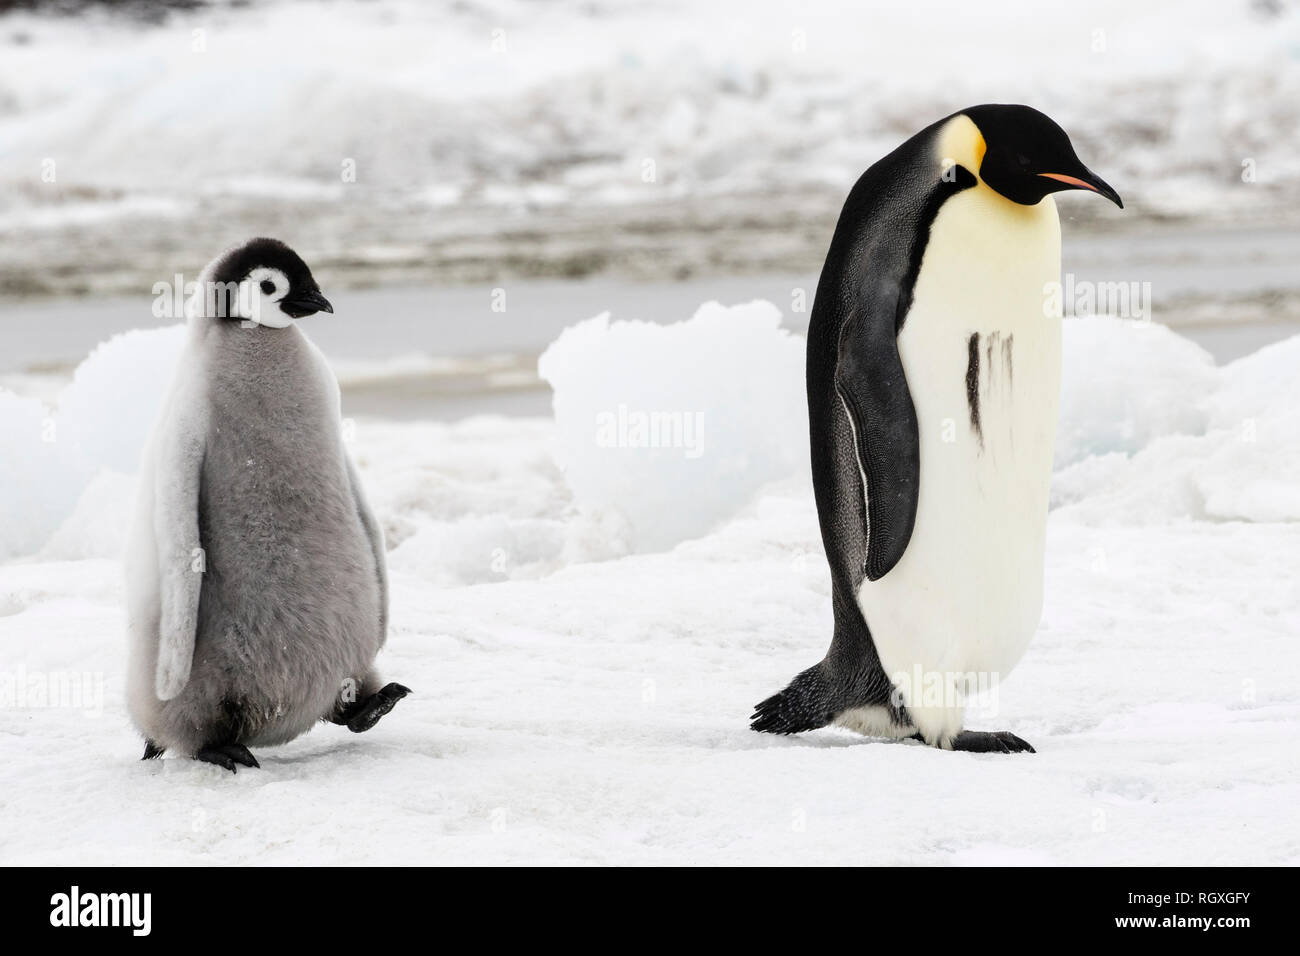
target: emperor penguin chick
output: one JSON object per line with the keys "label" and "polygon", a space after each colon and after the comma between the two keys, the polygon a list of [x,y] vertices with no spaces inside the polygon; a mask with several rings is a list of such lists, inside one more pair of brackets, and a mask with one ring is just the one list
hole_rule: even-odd
{"label": "emperor penguin chick", "polygon": [[339,386],[324,357],[295,324],[302,317],[333,311],[301,257],[277,239],[257,238],[224,253],[206,267],[187,308],[187,339],[177,372],[146,449],[126,562],[129,648],[128,705],[133,721],[146,738],[145,759],[173,750],[230,769],[259,766],[247,746],[282,744],[326,719],[361,732],[369,729],[410,691],[398,683],[383,684],[372,664],[386,637],[388,594],[383,538],[341,437]]}

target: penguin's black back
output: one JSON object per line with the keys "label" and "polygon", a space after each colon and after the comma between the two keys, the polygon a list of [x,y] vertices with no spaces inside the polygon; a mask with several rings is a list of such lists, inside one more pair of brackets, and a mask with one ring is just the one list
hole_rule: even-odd
{"label": "penguin's black back", "polygon": [[[932,154],[939,131],[951,117],[946,117],[923,130],[867,169],[850,191],[838,221],[821,274],[810,319],[806,370],[813,477],[824,544],[833,569],[855,593],[862,580],[867,557],[862,484],[857,462],[850,453],[846,462],[836,451],[853,448],[854,438],[836,392],[835,381],[842,332],[850,316],[867,325],[875,348],[859,362],[865,374],[885,379],[894,371],[905,392],[905,382],[895,340],[906,319],[931,226],[944,200],[977,182],[966,168],[954,165],[948,182]],[[882,509],[869,515],[878,525],[893,525],[890,538],[907,542],[913,516]],[[903,433],[907,423],[901,423],[893,437],[899,444],[916,446]]]}

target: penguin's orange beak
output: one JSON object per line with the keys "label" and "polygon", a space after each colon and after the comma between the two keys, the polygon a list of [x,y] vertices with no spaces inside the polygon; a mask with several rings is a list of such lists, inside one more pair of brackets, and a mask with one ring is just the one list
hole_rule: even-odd
{"label": "penguin's orange beak", "polygon": [[1098,191],[1096,187],[1079,178],[1065,174],[1053,173],[1040,173],[1039,175],[1065,183],[1078,188],[1083,188]]}
{"label": "penguin's orange beak", "polygon": [[1039,176],[1060,182],[1071,188],[1076,188],[1090,190],[1109,199],[1122,209],[1123,203],[1117,192],[1098,177],[1092,176],[1088,179],[1061,173],[1045,173],[1038,173]]}

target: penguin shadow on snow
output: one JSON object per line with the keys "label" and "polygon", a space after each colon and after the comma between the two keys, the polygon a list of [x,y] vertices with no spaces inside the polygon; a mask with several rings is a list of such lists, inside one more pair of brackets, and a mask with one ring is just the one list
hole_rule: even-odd
{"label": "penguin shadow on snow", "polygon": [[865,735],[834,726],[823,728],[818,732],[784,735],[765,734],[757,736],[752,733],[737,732],[736,750],[759,751],[780,748],[823,750],[882,746],[926,747],[924,740],[912,737],[903,738]]}
{"label": "penguin shadow on snow", "polygon": [[[323,727],[317,736],[303,737],[286,745],[257,751],[256,768],[266,773],[252,775],[232,773],[218,761],[194,759],[184,754],[135,761],[141,770],[148,775],[176,776],[181,780],[218,780],[244,778],[270,781],[291,776],[294,780],[328,779],[339,773],[348,774],[368,771],[394,758],[420,757],[432,760],[442,760],[454,751],[439,742],[406,734],[389,736],[382,740],[362,740],[350,734],[335,734]],[[120,765],[116,757],[112,766]]]}

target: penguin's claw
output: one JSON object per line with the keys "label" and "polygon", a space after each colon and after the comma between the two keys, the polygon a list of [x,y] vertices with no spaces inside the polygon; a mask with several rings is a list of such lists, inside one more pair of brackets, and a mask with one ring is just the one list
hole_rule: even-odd
{"label": "penguin's claw", "polygon": [[411,693],[410,689],[398,683],[389,683],[357,706],[354,712],[349,715],[345,725],[354,733],[361,733],[370,729],[395,706],[399,700]]}
{"label": "penguin's claw", "polygon": [[1026,741],[1009,732],[992,732],[962,731],[952,740],[952,750],[980,753],[1036,753],[1035,749]]}
{"label": "penguin's claw", "polygon": [[144,752],[141,760],[147,760],[156,759],[161,757],[166,750],[147,738]]}
{"label": "penguin's claw", "polygon": [[260,764],[245,746],[238,744],[230,744],[203,748],[195,754],[195,760],[212,763],[232,772],[237,772],[237,765],[252,768],[259,768]]}

